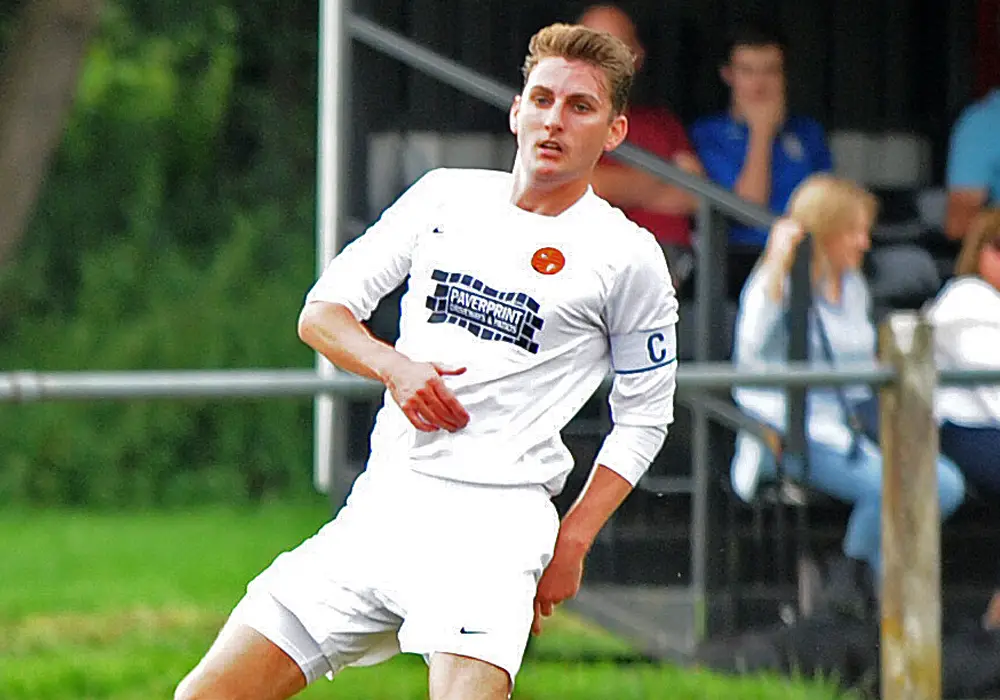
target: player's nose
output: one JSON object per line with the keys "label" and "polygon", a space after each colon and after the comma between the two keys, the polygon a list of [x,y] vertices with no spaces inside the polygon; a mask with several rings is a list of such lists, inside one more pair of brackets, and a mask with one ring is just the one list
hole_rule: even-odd
{"label": "player's nose", "polygon": [[544,124],[548,129],[553,130],[561,129],[563,120],[563,106],[557,103],[553,108],[549,109],[545,115]]}

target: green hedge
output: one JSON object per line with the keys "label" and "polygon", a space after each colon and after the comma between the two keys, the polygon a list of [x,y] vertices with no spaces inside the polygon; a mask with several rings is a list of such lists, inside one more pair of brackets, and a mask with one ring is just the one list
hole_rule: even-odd
{"label": "green hedge", "polygon": [[[308,39],[308,28],[270,26],[281,59],[261,50],[262,30],[222,5],[200,8],[188,21],[151,31],[125,2],[107,5],[100,33],[88,53],[71,119],[28,233],[15,261],[0,270],[0,370],[179,369],[311,366],[312,354],[295,336],[295,320],[304,295],[313,280],[315,92],[274,93],[266,62],[296,63],[315,71],[311,50],[290,48]],[[264,400],[0,405],[0,504],[178,505],[206,501],[246,501],[311,489],[311,401]]]}

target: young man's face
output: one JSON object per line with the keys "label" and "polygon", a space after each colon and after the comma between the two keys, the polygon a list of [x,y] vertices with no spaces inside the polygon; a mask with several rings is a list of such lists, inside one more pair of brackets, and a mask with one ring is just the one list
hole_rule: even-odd
{"label": "young man's face", "polygon": [[510,113],[510,128],[517,138],[521,166],[537,180],[555,184],[576,179],[589,179],[596,163],[602,154],[617,147],[625,137],[628,125],[623,115],[613,115],[609,90],[602,69],[584,62],[553,57],[542,59],[532,70],[521,94],[515,98]]}
{"label": "young man's face", "polygon": [[737,45],[732,51],[729,64],[722,69],[722,77],[731,90],[733,104],[738,105],[755,104],[784,99],[785,87],[784,58],[782,49],[778,45],[744,46]]}

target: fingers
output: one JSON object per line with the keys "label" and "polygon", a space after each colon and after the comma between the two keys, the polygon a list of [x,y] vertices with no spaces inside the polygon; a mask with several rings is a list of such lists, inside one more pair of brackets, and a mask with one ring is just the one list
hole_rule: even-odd
{"label": "fingers", "polygon": [[541,634],[543,625],[543,619],[549,617],[553,614],[554,606],[553,602],[548,600],[541,600],[536,598],[534,602],[534,611],[531,632],[536,636]]}
{"label": "fingers", "polygon": [[414,398],[413,402],[422,417],[437,429],[445,429],[452,433],[465,425],[460,423],[443,404],[432,387],[426,389],[422,389]]}
{"label": "fingers", "polygon": [[424,432],[434,432],[440,428],[425,420],[417,408],[413,405],[409,405],[401,408],[403,412],[417,430]]}
{"label": "fingers", "polygon": [[403,410],[414,426],[419,430],[426,432],[431,432],[442,429],[454,432],[464,427],[469,422],[469,415],[450,391],[437,381],[432,381],[429,386],[420,390],[404,405]]}
{"label": "fingers", "polygon": [[[445,384],[441,377],[460,375],[466,371],[465,367],[449,368],[429,363],[422,368],[423,376],[415,375],[404,379],[391,387],[393,394],[404,413],[417,429],[424,432],[432,432],[442,429],[452,432],[462,429],[469,423],[470,417],[455,395]],[[432,369],[428,374],[428,367]],[[408,382],[412,388],[407,387]]]}
{"label": "fingers", "polygon": [[449,420],[454,423],[456,430],[465,427],[469,420],[469,415],[452,391],[439,379],[431,382],[431,386],[434,392],[435,397],[440,404],[442,410]]}
{"label": "fingers", "polygon": [[783,259],[788,258],[792,255],[805,236],[805,232],[799,223],[791,219],[785,218],[776,221],[769,236],[768,245],[772,254],[779,256]]}

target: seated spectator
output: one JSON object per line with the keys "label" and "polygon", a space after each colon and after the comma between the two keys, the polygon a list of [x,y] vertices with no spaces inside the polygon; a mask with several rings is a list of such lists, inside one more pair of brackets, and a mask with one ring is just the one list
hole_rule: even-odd
{"label": "seated spectator", "polygon": [[[876,331],[869,317],[869,291],[859,270],[870,244],[870,233],[877,207],[875,198],[857,185],[828,175],[811,175],[796,189],[790,200],[786,217],[772,227],[764,253],[742,292],[735,336],[734,360],[746,369],[779,367],[786,361],[788,344],[787,309],[789,298],[789,273],[798,245],[808,231],[813,237],[812,275],[814,300],[809,327],[810,363],[848,368],[853,364],[870,365],[875,359]],[[853,586],[830,594],[832,599],[856,601],[864,585],[870,599],[880,566],[882,462],[879,446],[848,424],[855,404],[868,400],[872,393],[867,386],[810,388],[807,395],[807,445],[808,475],[803,475],[803,463],[790,457],[783,462],[788,477],[805,480],[817,490],[853,505],[843,547],[849,574],[837,576],[839,584]],[[775,459],[753,435],[740,434],[732,467],[733,488],[740,497],[751,501],[762,478],[775,477]],[[781,389],[735,388],[733,396],[744,412],[782,432],[786,431],[786,393]],[[964,482],[958,469],[945,457],[937,461],[941,518],[951,515],[964,499]]]}
{"label": "seated spectator", "polygon": [[948,198],[945,231],[947,237],[955,240],[963,238],[968,232],[973,218],[986,206],[997,206],[1000,202],[1000,139],[997,134],[1000,129],[1000,88],[996,88],[980,101],[966,108],[955,124],[950,139],[946,179]]}
{"label": "seated spectator", "polygon": [[[979,215],[974,221],[963,241],[962,251],[956,266],[956,277],[945,286],[926,312],[935,327],[935,346],[936,362],[939,368],[966,369],[1000,369],[1000,209],[993,209]],[[968,480],[1000,496],[1000,386],[955,386],[941,386],[935,401],[935,409],[941,423],[940,434],[941,451],[955,461]]]}
{"label": "seated spectator", "polygon": [[[792,192],[799,183],[812,173],[830,171],[832,160],[823,128],[814,120],[805,116],[789,115],[787,111],[785,75],[786,44],[780,33],[763,26],[747,24],[736,29],[727,44],[725,63],[720,70],[721,77],[730,90],[729,111],[698,120],[692,127],[690,137],[710,179],[747,200],[776,212],[784,211]],[[742,254],[743,264],[730,269],[731,287],[740,288],[768,237],[768,231],[733,222],[730,229],[730,246],[735,257]]]}
{"label": "seated spectator", "polygon": [[[1000,367],[1000,230],[1000,209],[990,209],[974,218],[963,241],[953,280],[944,287],[926,312],[935,327],[935,359],[939,368],[960,369],[986,368],[993,369]],[[946,386],[939,389],[934,406],[940,423],[940,450],[955,461],[968,479],[995,496],[1000,494],[1000,386]],[[989,629],[1000,629],[1000,590],[993,595],[983,619],[984,626]]]}
{"label": "seated spectator", "polygon": [[[694,268],[691,249],[691,218],[697,207],[697,199],[681,188],[668,184],[646,172],[626,165],[610,156],[604,156],[593,177],[593,187],[600,196],[621,209],[633,221],[651,232],[663,248],[675,286],[679,288]],[[666,108],[633,106],[626,113],[628,120],[628,142],[661,158],[692,174],[704,175],[704,171],[680,121]],[[610,4],[594,5],[583,12],[578,22],[595,30],[608,32],[628,45],[634,52],[637,72],[641,69],[645,53],[632,20],[622,9]]]}

